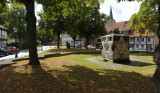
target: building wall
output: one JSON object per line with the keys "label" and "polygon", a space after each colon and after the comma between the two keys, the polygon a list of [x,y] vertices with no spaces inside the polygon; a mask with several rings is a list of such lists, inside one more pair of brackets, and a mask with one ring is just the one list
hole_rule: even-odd
{"label": "building wall", "polygon": [[69,43],[71,44],[69,45],[73,45],[73,39],[67,34],[63,34],[62,37],[62,46],[65,46],[67,41]]}
{"label": "building wall", "polygon": [[155,40],[154,36],[143,36],[139,37],[141,36],[138,36],[134,37],[130,37],[130,48],[136,48],[140,51],[153,52],[155,47]]}
{"label": "building wall", "polygon": [[7,45],[7,31],[3,29],[0,28],[0,47],[6,47]]}

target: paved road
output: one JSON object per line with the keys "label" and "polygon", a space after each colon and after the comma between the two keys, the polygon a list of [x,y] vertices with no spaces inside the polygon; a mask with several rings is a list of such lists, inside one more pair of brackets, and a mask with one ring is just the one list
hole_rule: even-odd
{"label": "paved road", "polygon": [[[29,55],[29,50],[23,50],[18,53],[18,57],[23,57],[27,55]],[[0,57],[0,61],[7,59],[10,59],[15,58],[15,54],[7,56],[4,57]],[[44,46],[42,47],[43,51],[44,51],[54,47],[54,46],[49,47],[51,46]],[[38,54],[40,52],[42,52],[41,49],[41,47],[38,47],[37,50]]]}

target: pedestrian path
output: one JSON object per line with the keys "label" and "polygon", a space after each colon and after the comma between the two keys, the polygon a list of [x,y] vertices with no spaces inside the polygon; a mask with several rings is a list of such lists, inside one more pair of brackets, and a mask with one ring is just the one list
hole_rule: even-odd
{"label": "pedestrian path", "polygon": [[[11,55],[3,57],[0,58],[0,67],[11,64],[12,64],[16,63],[11,61],[14,59],[15,59],[15,54]],[[50,49],[55,47],[53,46],[44,46],[42,47],[38,47],[37,49],[37,53]],[[18,53],[18,58],[21,58],[25,56],[29,55],[29,50],[27,49],[28,50],[23,50]]]}

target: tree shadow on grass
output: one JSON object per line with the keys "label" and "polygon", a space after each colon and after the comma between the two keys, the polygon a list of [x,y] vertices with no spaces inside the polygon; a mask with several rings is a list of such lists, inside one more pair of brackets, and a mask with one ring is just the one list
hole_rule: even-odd
{"label": "tree shadow on grass", "polygon": [[[41,65],[37,66],[31,66],[25,65],[21,67],[12,67],[8,69],[4,72],[2,72],[0,76],[3,76],[3,78],[0,78],[0,93],[2,92],[3,93],[53,93],[55,91],[59,91],[60,87],[64,84],[56,78],[50,73],[55,71],[51,70],[47,70],[47,69],[49,69],[48,67],[44,67],[44,65],[42,69]],[[21,73],[20,69],[22,69],[25,68],[25,71],[22,71]],[[20,72],[16,72],[16,69],[19,69]],[[24,72],[26,71],[27,73]]]}
{"label": "tree shadow on grass", "polygon": [[[151,77],[146,77],[138,73],[132,72],[128,72],[113,70],[98,70],[96,71],[92,69],[81,66],[75,65],[77,66],[63,66],[69,70],[67,71],[62,72],[66,75],[59,75],[58,78],[68,84],[68,89],[71,93],[73,90],[73,93],[154,93],[155,91],[155,87],[151,80]],[[149,87],[151,88],[148,88]]]}
{"label": "tree shadow on grass", "polygon": [[[28,67],[28,65],[25,65],[25,71],[28,70],[27,73],[23,72],[16,72],[17,67],[13,67],[0,72],[0,92],[9,93],[61,93],[153,93],[156,91],[155,86],[151,81],[151,77],[147,77],[137,73],[133,72],[128,72],[113,70],[95,70],[82,66],[77,65],[75,66],[65,66],[63,67],[67,70],[52,70],[48,67],[42,64],[41,66],[36,66]],[[17,69],[21,69],[23,68],[19,68]]]}
{"label": "tree shadow on grass", "polygon": [[121,64],[131,66],[136,66],[141,67],[154,65],[156,64],[150,63],[139,61],[137,61],[133,60],[129,62],[125,62],[119,63],[121,62],[116,62],[117,64]]}

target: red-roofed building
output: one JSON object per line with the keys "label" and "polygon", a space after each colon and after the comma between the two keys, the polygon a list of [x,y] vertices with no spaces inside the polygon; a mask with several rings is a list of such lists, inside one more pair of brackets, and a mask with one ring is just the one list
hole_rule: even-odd
{"label": "red-roofed building", "polygon": [[6,47],[7,43],[7,33],[8,29],[1,25],[0,26],[0,47]]}
{"label": "red-roofed building", "polygon": [[112,15],[111,23],[110,20],[105,26],[105,27],[108,31],[108,34],[116,34],[129,35],[130,39],[130,50],[134,50],[132,51],[136,50],[140,51],[153,52],[157,43],[158,38],[151,34],[148,34],[148,30],[145,31],[144,34],[142,34],[141,38],[137,33],[136,31],[132,31],[129,26],[130,25],[130,21],[118,22],[114,22],[112,21],[113,17],[113,15],[111,14],[109,15]]}

